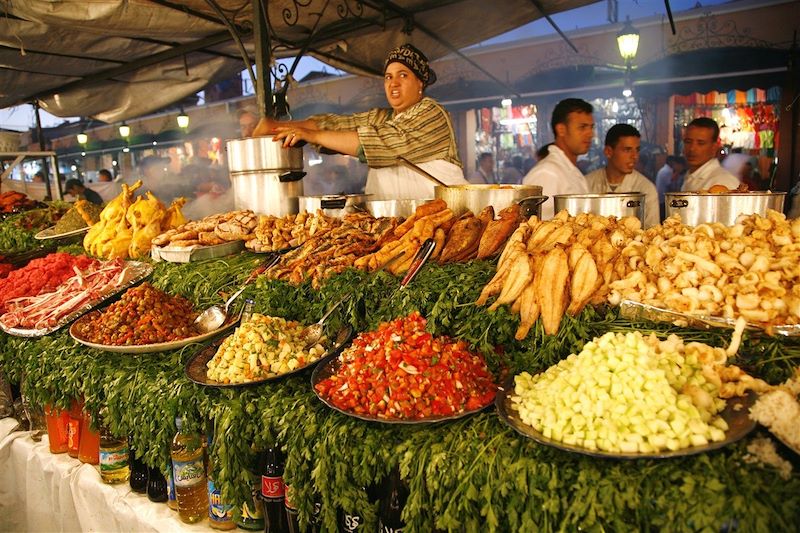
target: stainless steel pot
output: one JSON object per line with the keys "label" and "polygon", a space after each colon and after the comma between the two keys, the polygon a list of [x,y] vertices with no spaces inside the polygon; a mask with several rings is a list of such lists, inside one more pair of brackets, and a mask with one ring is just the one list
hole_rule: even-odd
{"label": "stainless steel pot", "polygon": [[570,215],[575,216],[582,213],[591,213],[603,216],[613,216],[620,218],[627,216],[634,216],[644,222],[645,210],[645,194],[636,192],[624,193],[588,194],[554,195],[554,212],[558,213],[565,208]]}
{"label": "stainless steel pot", "polygon": [[326,216],[340,217],[348,213],[358,210],[364,210],[366,202],[371,195],[363,194],[345,194],[341,195],[303,196],[298,198],[298,205],[299,211],[306,211],[314,214],[317,210],[321,210]]}
{"label": "stainless steel pot", "polygon": [[476,214],[489,205],[493,206],[496,213],[524,199],[542,195],[542,187],[533,185],[518,185],[504,184],[502,185],[466,185],[445,187],[441,186],[434,186],[434,192],[435,198],[445,200],[448,206],[458,216],[469,210]]}
{"label": "stainless steel pot", "polygon": [[666,211],[667,217],[677,213],[684,224],[694,226],[705,223],[718,222],[731,226],[735,224],[737,217],[741,214],[747,215],[756,214],[766,216],[767,210],[772,209],[782,213],[786,192],[758,192],[713,194],[707,193],[681,192],[679,193],[666,193],[665,197]]}
{"label": "stainless steel pot", "polygon": [[398,200],[377,200],[365,202],[365,209],[377,218],[384,217],[402,217],[407,218],[413,214],[419,206],[432,200],[433,199],[400,199]]}
{"label": "stainless steel pot", "polygon": [[278,172],[285,171],[303,171],[303,151],[301,147],[283,148],[281,142],[274,142],[272,136],[229,140],[227,144],[228,164],[229,172],[270,171]]}
{"label": "stainless steel pot", "polygon": [[281,174],[273,172],[237,172],[229,174],[234,193],[234,205],[236,209],[249,209],[257,213],[281,217],[285,215],[298,213],[298,197],[303,195],[303,183],[301,179],[304,173],[295,173],[289,172]]}

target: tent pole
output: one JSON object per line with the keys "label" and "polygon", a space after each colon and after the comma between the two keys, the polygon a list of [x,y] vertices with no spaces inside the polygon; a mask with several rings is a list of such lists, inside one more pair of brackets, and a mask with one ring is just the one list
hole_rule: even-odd
{"label": "tent pole", "polygon": [[[41,123],[40,114],[40,108],[38,100],[34,100],[33,105],[35,113],[36,129],[40,149],[43,153],[46,149]],[[49,171],[46,159],[42,158],[42,171],[44,175],[46,187],[46,195],[47,199],[52,199],[52,195]],[[57,177],[58,168],[54,169]]]}
{"label": "tent pole", "polygon": [[274,117],[272,90],[270,79],[271,49],[270,29],[268,22],[265,4],[260,0],[252,0],[254,30],[256,75],[259,83],[253,83],[260,116]]}

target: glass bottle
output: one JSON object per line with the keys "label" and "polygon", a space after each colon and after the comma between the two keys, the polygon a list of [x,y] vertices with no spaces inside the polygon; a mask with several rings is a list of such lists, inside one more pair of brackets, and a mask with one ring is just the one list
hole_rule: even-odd
{"label": "glass bottle", "polygon": [[285,493],[284,506],[287,525],[289,533],[302,533],[299,522],[298,510],[296,505],[293,488],[289,485],[285,483]]}
{"label": "glass bottle", "polygon": [[67,431],[67,436],[68,454],[72,457],[77,458],[79,454],[80,439],[83,423],[82,402],[74,399],[68,412]]}
{"label": "glass bottle", "polygon": [[158,503],[167,502],[168,498],[167,489],[167,482],[159,468],[149,466],[148,471],[147,496],[150,501]]}
{"label": "glass bottle", "polygon": [[184,432],[182,418],[175,418],[177,432],[172,442],[171,454],[179,517],[183,522],[194,523],[204,519],[208,513],[208,506],[206,468],[203,440],[199,434]]}
{"label": "glass bottle", "polygon": [[257,467],[257,459],[261,455],[251,448],[251,452],[246,459],[247,472],[251,485],[251,490],[252,500],[243,503],[239,514],[235,515],[234,522],[239,528],[247,530],[262,531],[264,528],[264,522],[262,504],[260,499],[261,483],[261,477]]}
{"label": "glass bottle", "polygon": [[129,453],[128,440],[114,437],[106,427],[101,427],[100,434],[99,454],[100,472],[103,483],[115,484],[127,482],[130,476]]}
{"label": "glass bottle", "polygon": [[143,494],[147,493],[148,471],[147,467],[142,460],[137,457],[136,452],[133,447],[129,447],[129,453],[130,471],[129,484],[132,490],[138,493]]}
{"label": "glass bottle", "polygon": [[67,411],[50,405],[45,405],[45,415],[49,445],[50,453],[57,454],[67,452],[68,448],[67,433],[67,425],[69,417]]}
{"label": "glass bottle", "polygon": [[261,495],[265,526],[264,533],[285,533],[288,529],[284,507],[285,489],[283,478],[284,466],[283,457],[277,445],[267,449],[262,456],[260,469],[261,473]]}
{"label": "glass bottle", "polygon": [[245,301],[242,311],[240,324],[242,324],[248,321],[251,317],[254,309],[255,303],[254,299],[248,297]]}
{"label": "glass bottle", "polygon": [[223,502],[220,490],[214,483],[212,474],[213,466],[212,461],[213,439],[213,430],[208,432],[208,470],[207,474],[208,484],[208,508],[209,524],[211,528],[222,530],[236,529],[236,525],[233,520],[233,506]]}
{"label": "glass bottle", "polygon": [[379,533],[398,533],[402,532],[405,526],[401,516],[404,506],[409,494],[410,493],[400,477],[399,469],[395,468],[390,475],[388,481],[388,485],[380,501],[378,513],[378,529]]}
{"label": "glass bottle", "polygon": [[84,413],[78,457],[81,462],[96,465],[99,463],[99,452],[100,436],[98,431],[91,428],[92,416],[88,413]]}

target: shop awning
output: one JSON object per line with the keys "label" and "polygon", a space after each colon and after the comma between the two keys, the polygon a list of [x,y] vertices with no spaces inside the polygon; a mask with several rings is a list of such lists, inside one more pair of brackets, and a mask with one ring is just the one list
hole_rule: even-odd
{"label": "shop awning", "polygon": [[[254,55],[252,2],[245,0],[181,0],[69,0],[54,2],[47,0],[0,0],[0,108],[36,101],[55,116],[89,116],[108,123],[151,113],[245,69],[241,53],[229,30],[237,33],[248,56]],[[345,0],[334,2],[326,0],[270,0],[266,3],[275,57],[295,57],[302,51],[331,65],[355,74],[380,75],[386,51],[405,42],[412,42],[434,59],[542,17],[544,13],[555,13],[592,3],[586,0],[505,0],[487,3],[483,0]]]}

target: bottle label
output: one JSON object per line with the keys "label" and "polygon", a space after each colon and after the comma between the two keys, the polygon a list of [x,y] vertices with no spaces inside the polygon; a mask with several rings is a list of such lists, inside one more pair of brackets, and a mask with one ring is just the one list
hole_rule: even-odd
{"label": "bottle label", "polygon": [[208,480],[209,513],[209,520],[219,523],[229,522],[232,520],[233,506],[224,504],[219,489],[214,484],[213,480]]}
{"label": "bottle label", "polygon": [[294,501],[294,493],[293,489],[291,485],[284,484],[285,493],[285,497],[284,504],[287,511],[294,514],[297,514],[297,507]]}
{"label": "bottle label", "polygon": [[379,519],[378,533],[401,533],[403,532],[403,528],[395,528],[388,526],[384,525]]}
{"label": "bottle label", "polygon": [[285,495],[285,489],[282,477],[274,477],[261,475],[261,494],[263,498],[272,499],[283,499]]}
{"label": "bottle label", "polygon": [[202,457],[198,459],[189,461],[177,461],[173,460],[174,478],[174,485],[181,488],[192,487],[204,481],[204,463]]}
{"label": "bottle label", "polygon": [[252,508],[246,501],[242,506],[242,516],[243,520],[248,521],[259,521],[263,519],[261,507],[254,502]]}
{"label": "bottle label", "polygon": [[127,467],[129,462],[129,451],[127,445],[120,448],[111,450],[106,450],[100,449],[99,458],[100,468],[101,472],[111,472]]}
{"label": "bottle label", "polygon": [[77,450],[79,446],[80,430],[80,421],[75,419],[69,419],[67,425],[67,442],[69,449],[73,450]]}
{"label": "bottle label", "polygon": [[357,531],[362,524],[362,518],[358,515],[352,515],[345,513],[343,517],[343,526],[345,531],[352,532]]}

